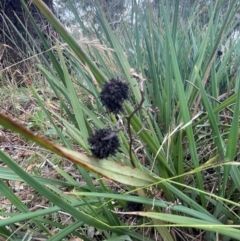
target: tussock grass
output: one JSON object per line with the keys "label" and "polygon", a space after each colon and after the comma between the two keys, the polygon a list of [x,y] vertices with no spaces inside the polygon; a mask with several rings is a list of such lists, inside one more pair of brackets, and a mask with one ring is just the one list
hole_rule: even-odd
{"label": "tussock grass", "polygon": [[[19,210],[20,214],[15,212],[1,213],[6,218],[0,221],[1,232],[6,236],[10,235],[9,229],[13,229],[16,222],[26,225],[29,237],[34,233],[29,225],[34,223],[34,231],[50,240],[64,240],[71,236],[78,237],[84,240],[171,240],[239,240],[239,150],[239,70],[238,39],[232,39],[228,45],[229,35],[234,32],[237,24],[236,15],[239,10],[237,1],[229,1],[226,12],[222,1],[210,1],[209,5],[197,10],[198,5],[181,17],[180,1],[176,1],[172,4],[161,1],[153,9],[151,3],[142,8],[135,1],[130,18],[123,19],[118,30],[113,31],[96,3],[96,16],[99,26],[89,33],[72,5],[69,5],[81,28],[84,39],[80,41],[74,39],[51,12],[38,0],[33,0],[42,13],[50,22],[62,38],[63,44],[58,42],[52,48],[39,32],[38,33],[50,57],[42,56],[42,63],[36,66],[47,81],[50,94],[50,106],[44,97],[46,89],[40,93],[34,82],[28,89],[34,100],[39,106],[43,120],[38,123],[40,135],[35,136],[5,118],[0,119],[1,124],[20,133],[46,149],[78,164],[67,169],[54,154],[48,158],[58,175],[51,179],[37,177],[24,170],[1,150],[0,158],[12,171],[16,179],[21,179],[41,196],[49,201],[49,208],[31,211],[28,206],[12,192],[11,188],[1,181],[1,193]],[[117,78],[129,84],[131,98],[124,102],[124,110],[117,115],[108,113],[103,106],[99,97],[103,84],[112,78]],[[119,129],[120,147],[117,154],[107,159],[99,160],[91,156],[88,139],[96,129]],[[144,204],[144,210],[128,210],[129,202]],[[45,131],[46,137],[60,146],[52,145],[39,136]],[[55,134],[50,137],[46,134],[49,129]],[[16,237],[22,234],[16,231]],[[66,215],[67,222],[62,221]]]}

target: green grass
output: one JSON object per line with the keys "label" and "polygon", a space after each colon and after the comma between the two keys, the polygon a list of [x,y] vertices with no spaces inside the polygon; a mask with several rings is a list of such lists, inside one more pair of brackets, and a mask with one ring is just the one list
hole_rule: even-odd
{"label": "green grass", "polygon": [[[49,86],[50,100],[43,97],[34,84],[27,89],[38,106],[29,121],[38,127],[36,135],[1,114],[0,124],[24,136],[54,154],[48,157],[50,162],[58,165],[55,169],[60,180],[42,178],[22,169],[20,165],[0,150],[0,159],[8,166],[7,171],[0,179],[21,180],[49,202],[49,208],[33,211],[13,192],[12,188],[1,181],[1,193],[17,209],[12,211],[3,210],[1,214],[4,218],[0,222],[0,232],[8,238],[11,230],[15,230],[14,224],[20,223],[26,227],[29,237],[35,233],[41,234],[49,240],[67,240],[71,235],[86,240],[92,240],[87,235],[90,225],[100,232],[100,240],[157,240],[190,240],[200,236],[205,240],[240,240],[238,203],[240,186],[239,177],[239,108],[240,98],[239,89],[238,50],[239,43],[237,39],[233,39],[227,48],[228,38],[238,21],[234,18],[240,7],[235,0],[230,1],[227,10],[223,11],[222,1],[213,1],[198,12],[194,9],[180,16],[180,1],[165,4],[161,0],[155,10],[148,4],[142,12],[135,1],[131,17],[132,21],[122,20],[117,30],[113,31],[96,3],[98,28],[91,27],[91,33],[78,16],[74,5],[68,4],[86,38],[94,35],[99,44],[78,43],[51,12],[38,0],[32,0],[68,45],[63,48],[57,42],[54,53],[49,51],[50,63],[43,59],[43,63],[36,66],[43,75]],[[114,128],[120,124],[122,129],[118,134],[120,141],[120,148],[116,155],[105,160],[99,160],[91,156],[88,139],[95,129]],[[128,83],[130,90],[130,99],[124,103],[124,110],[117,116],[108,113],[101,103],[99,96],[103,84],[111,78],[118,78]],[[128,210],[129,202],[145,204],[143,210]],[[67,224],[55,218],[61,211],[71,216]],[[140,78],[131,76],[131,67],[144,78],[143,92],[139,83]],[[74,171],[69,172],[64,164],[67,160],[77,164]],[[21,229],[11,236],[12,240],[17,240],[22,236]],[[38,29],[38,33],[47,49],[48,45]],[[141,108],[130,118],[142,100]],[[218,50],[222,50],[224,55],[217,57]],[[223,99],[217,100],[221,94],[226,94]],[[57,110],[51,107],[57,105]],[[48,142],[44,137],[53,142]]]}

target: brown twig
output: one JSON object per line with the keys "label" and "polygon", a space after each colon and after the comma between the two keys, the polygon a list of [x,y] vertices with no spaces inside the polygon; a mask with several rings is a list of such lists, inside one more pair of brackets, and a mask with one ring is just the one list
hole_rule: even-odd
{"label": "brown twig", "polygon": [[138,82],[141,95],[141,100],[139,104],[137,106],[129,116],[125,117],[127,120],[127,129],[129,136],[130,141],[129,142],[129,155],[131,163],[133,167],[137,167],[136,166],[133,160],[132,155],[132,151],[133,137],[131,131],[131,119],[136,112],[142,108],[142,105],[144,101],[143,83],[145,80],[142,76],[141,74],[137,74],[135,70],[133,69],[130,70],[130,75],[134,78],[135,78],[140,82]]}

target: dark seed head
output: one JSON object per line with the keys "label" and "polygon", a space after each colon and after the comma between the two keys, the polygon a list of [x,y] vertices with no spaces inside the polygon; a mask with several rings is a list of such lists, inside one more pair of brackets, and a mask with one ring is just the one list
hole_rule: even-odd
{"label": "dark seed head", "polygon": [[219,57],[224,53],[222,51],[218,50],[217,52],[217,56]]}
{"label": "dark seed head", "polygon": [[120,146],[120,143],[117,135],[116,132],[110,129],[98,129],[100,130],[96,130],[96,131],[93,135],[88,138],[88,140],[92,154],[96,157],[100,159],[106,158],[110,156],[115,155],[117,151]]}
{"label": "dark seed head", "polygon": [[142,211],[143,209],[143,204],[141,203],[137,203],[129,201],[128,201],[126,205],[126,209],[130,212],[138,211]]}
{"label": "dark seed head", "polygon": [[121,81],[113,79],[110,80],[110,81],[104,84],[102,90],[100,94],[100,99],[102,103],[107,109],[109,111],[114,113],[118,113],[122,110],[123,106],[123,101],[127,99],[128,99],[129,92],[129,88],[127,84]]}

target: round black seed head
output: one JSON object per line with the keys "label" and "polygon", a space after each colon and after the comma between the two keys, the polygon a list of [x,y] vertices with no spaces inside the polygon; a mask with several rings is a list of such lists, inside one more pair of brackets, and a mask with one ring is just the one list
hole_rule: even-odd
{"label": "round black seed head", "polygon": [[100,130],[96,130],[96,131],[93,135],[88,138],[88,140],[92,154],[96,157],[100,159],[106,158],[110,156],[115,155],[117,151],[120,146],[120,143],[117,135],[116,132],[110,129],[98,129]]}
{"label": "round black seed head", "polygon": [[129,201],[126,203],[126,209],[130,212],[138,211],[142,211],[143,209],[143,204],[141,203],[137,203]]}
{"label": "round black seed head", "polygon": [[118,102],[114,100],[108,99],[104,99],[102,102],[103,104],[109,112],[111,112],[117,114],[121,111],[123,110],[123,102]]}
{"label": "round black seed head", "polygon": [[102,103],[110,112],[117,113],[122,110],[123,106],[123,101],[127,99],[128,99],[129,92],[129,88],[127,84],[121,81],[113,79],[110,80],[110,81],[104,84],[102,90],[100,94],[100,99]]}
{"label": "round black seed head", "polygon": [[218,50],[217,52],[217,56],[219,57],[224,53],[222,51]]}

